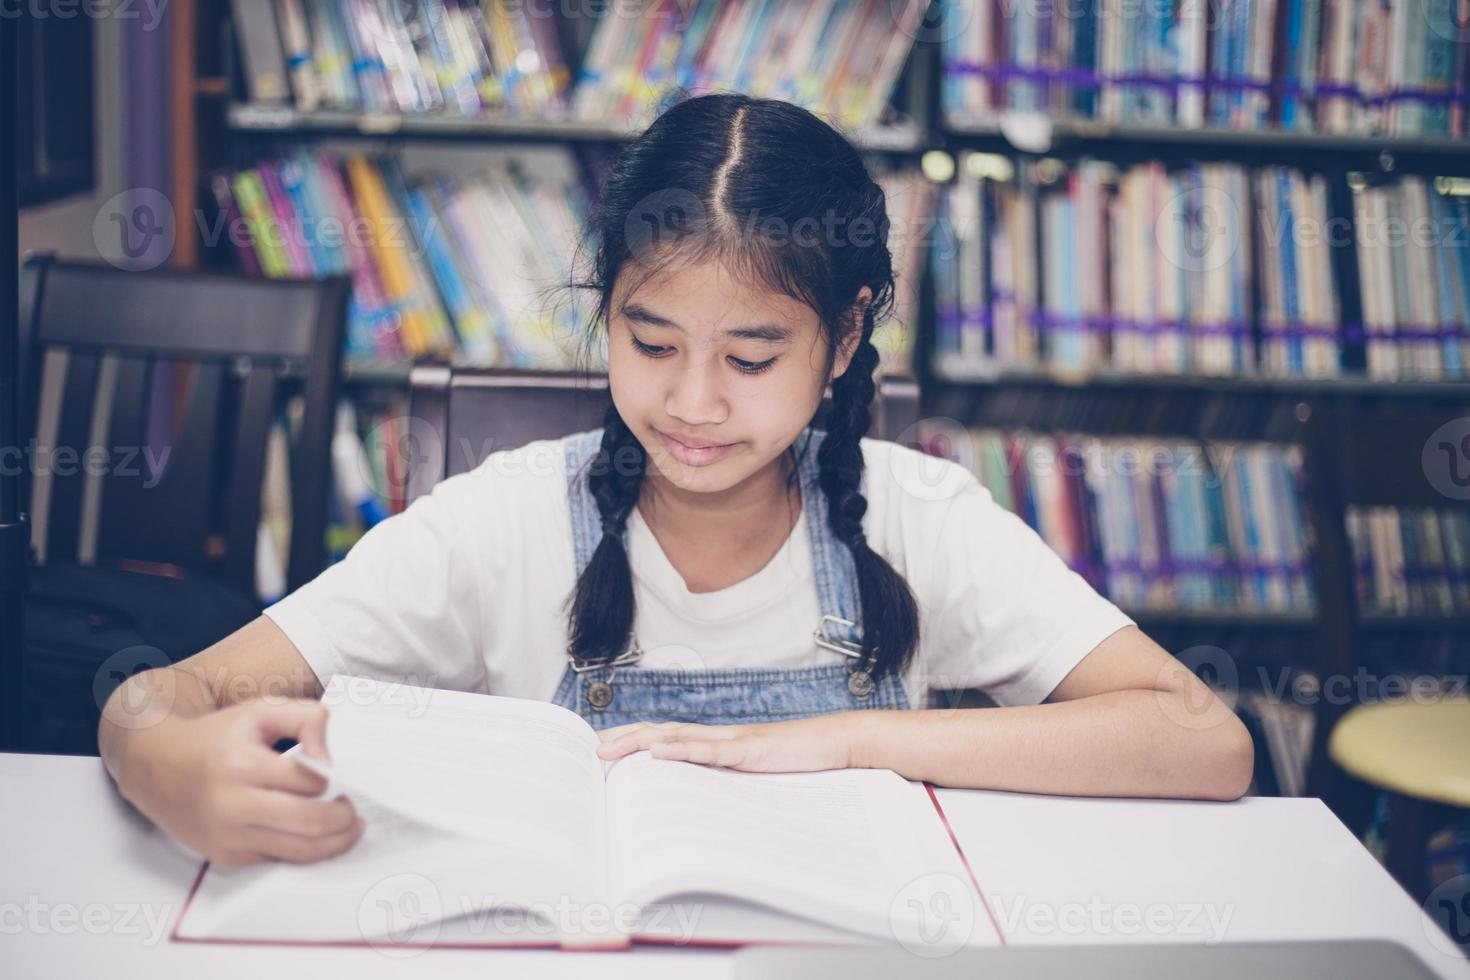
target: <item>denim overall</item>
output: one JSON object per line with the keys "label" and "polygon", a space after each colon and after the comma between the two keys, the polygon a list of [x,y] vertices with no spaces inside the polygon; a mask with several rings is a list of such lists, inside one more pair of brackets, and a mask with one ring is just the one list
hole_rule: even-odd
{"label": "denim overall", "polygon": [[[675,721],[721,724],[772,722],[867,708],[908,708],[908,701],[900,680],[893,673],[874,678],[870,665],[860,662],[859,595],[854,564],[848,547],[833,537],[826,519],[826,499],[818,483],[817,448],[826,433],[808,428],[796,441],[802,500],[821,619],[813,625],[813,643],[844,655],[843,662],[809,668],[647,669],[636,666],[642,652],[634,638],[627,651],[606,666],[570,662],[552,700],[576,712],[598,729],[639,721]],[[602,429],[572,435],[564,443],[576,573],[581,576],[603,534],[600,514],[589,488],[585,469],[600,448]]]}

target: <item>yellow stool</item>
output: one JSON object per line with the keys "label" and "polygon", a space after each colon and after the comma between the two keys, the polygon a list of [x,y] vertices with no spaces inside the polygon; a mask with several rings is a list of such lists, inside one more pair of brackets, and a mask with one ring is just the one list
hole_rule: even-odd
{"label": "yellow stool", "polygon": [[1389,871],[1414,897],[1422,899],[1426,885],[1424,873],[1425,837],[1434,821],[1449,808],[1470,808],[1470,700],[1458,699],[1433,702],[1394,701],[1356,706],[1349,710],[1332,730],[1327,749],[1332,760],[1350,775],[1391,793],[1386,862]]}

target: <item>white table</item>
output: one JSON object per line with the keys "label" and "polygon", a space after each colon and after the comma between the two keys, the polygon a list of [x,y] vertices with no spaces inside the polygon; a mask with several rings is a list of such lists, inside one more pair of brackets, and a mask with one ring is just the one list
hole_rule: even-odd
{"label": "white table", "polygon": [[[1470,980],[1470,962],[1447,951],[1434,925],[1318,800],[1250,799],[1224,804],[1139,800],[1074,799],[943,789],[938,794],[995,919],[1009,943],[1201,942],[1317,938],[1384,938],[1403,942],[1444,979]],[[205,977],[286,980],[295,977],[486,977],[486,957],[495,957],[495,975],[700,978],[730,976],[731,953],[723,950],[643,948],[613,953],[430,949],[410,958],[388,957],[371,948],[302,948],[174,943],[167,939],[198,865],[118,796],[98,759],[0,753],[0,975],[55,978],[106,974],[111,978]]]}

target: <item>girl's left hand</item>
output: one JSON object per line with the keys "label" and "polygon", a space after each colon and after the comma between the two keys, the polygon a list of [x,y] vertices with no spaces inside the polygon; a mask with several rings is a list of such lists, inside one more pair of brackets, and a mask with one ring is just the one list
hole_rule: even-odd
{"label": "girl's left hand", "polygon": [[862,712],[849,712],[781,722],[737,725],[709,725],[671,722],[663,723],[636,722],[599,731],[598,757],[613,761],[645,748],[656,758],[686,761],[751,772],[800,772],[853,767],[855,763],[855,743]]}

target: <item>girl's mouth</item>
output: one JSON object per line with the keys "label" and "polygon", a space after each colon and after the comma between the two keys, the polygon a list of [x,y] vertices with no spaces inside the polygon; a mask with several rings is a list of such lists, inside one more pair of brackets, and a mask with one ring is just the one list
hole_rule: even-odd
{"label": "girl's mouth", "polygon": [[655,432],[665,447],[674,458],[687,465],[702,466],[716,461],[736,445],[730,444],[697,448],[689,446],[655,429]]}

